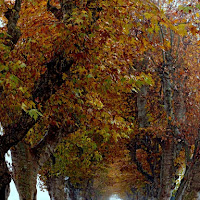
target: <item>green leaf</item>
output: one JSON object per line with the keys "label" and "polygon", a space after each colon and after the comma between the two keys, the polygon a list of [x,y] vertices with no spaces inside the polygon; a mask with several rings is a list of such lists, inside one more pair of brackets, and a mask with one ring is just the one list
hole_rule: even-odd
{"label": "green leaf", "polygon": [[87,77],[88,78],[92,78],[94,76],[92,74],[88,74]]}
{"label": "green leaf", "polygon": [[183,11],[184,12],[189,13],[190,10],[191,12],[192,8],[191,6],[179,6],[179,8],[178,9]]}
{"label": "green leaf", "polygon": [[20,80],[18,77],[12,74],[10,76],[10,80],[11,80],[15,83],[17,84]]}
{"label": "green leaf", "polygon": [[83,20],[79,18],[78,17],[75,21],[75,23],[79,24],[83,24]]}
{"label": "green leaf", "polygon": [[0,63],[0,72],[4,70],[5,70],[5,66]]}
{"label": "green leaf", "polygon": [[150,74],[149,74],[144,77],[145,83],[151,86],[154,85],[154,82]]}
{"label": "green leaf", "polygon": [[197,8],[200,10],[200,4],[197,4],[196,7]]}
{"label": "green leaf", "polygon": [[94,38],[95,37],[94,33],[90,33],[92,34],[89,34],[89,38]]}
{"label": "green leaf", "polygon": [[126,80],[127,79],[123,77],[122,79],[121,77],[121,83],[123,84]]}
{"label": "green leaf", "polygon": [[135,82],[136,86],[138,86],[140,88],[143,84],[144,86],[144,81],[138,80]]}
{"label": "green leaf", "polygon": [[0,38],[4,38],[5,34],[4,33],[0,33]]}
{"label": "green leaf", "polygon": [[8,71],[9,69],[9,67],[0,63],[0,72],[3,71]]}
{"label": "green leaf", "polygon": [[34,120],[37,120],[38,116],[43,116],[41,112],[40,112],[36,109],[32,109],[28,111],[28,113],[32,118],[33,116]]}
{"label": "green leaf", "polygon": [[26,65],[27,64],[23,63],[18,67],[23,68],[27,67],[26,66]]}

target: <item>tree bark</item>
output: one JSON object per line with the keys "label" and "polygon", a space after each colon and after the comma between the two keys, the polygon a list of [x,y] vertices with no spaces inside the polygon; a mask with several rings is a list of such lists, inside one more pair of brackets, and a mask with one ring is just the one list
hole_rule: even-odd
{"label": "tree bark", "polygon": [[20,16],[19,13],[21,9],[21,0],[16,0],[15,3],[14,7],[12,9],[8,9],[5,13],[5,17],[6,17],[8,21],[7,24],[7,32],[9,36],[7,37],[7,41],[6,45],[10,47],[12,51],[13,48],[14,50],[14,46],[18,41],[21,35],[21,31],[20,30],[17,26],[17,23]]}
{"label": "tree bark", "polygon": [[[47,99],[48,100],[52,94],[56,92],[55,88],[60,86],[63,82],[62,78],[58,78],[63,75],[61,73],[69,71],[71,64],[72,66],[72,61],[66,62],[68,61],[65,61],[63,66],[63,60],[59,60],[59,62],[50,62],[49,65],[47,63],[47,70],[44,75],[42,75],[38,82],[35,84],[35,88],[33,92],[33,97],[38,98],[41,100],[41,104],[44,105]],[[7,126],[3,126],[4,128],[4,135],[0,137],[0,165],[4,166],[4,161],[5,163],[4,157],[5,153],[12,147],[18,144],[18,142],[22,141],[24,137],[25,137],[29,130],[38,121],[36,121],[26,113],[23,111],[21,117],[18,122],[14,122],[14,123]],[[8,188],[6,187],[7,183],[7,180],[12,180],[10,179],[6,179],[6,182],[4,178],[0,179],[0,191],[4,190],[1,188]],[[2,167],[1,169],[0,167],[0,173],[2,177],[5,176],[7,177],[9,174],[9,172],[6,167]],[[51,137],[53,136],[43,138],[48,138],[46,141],[50,142],[51,138],[55,141],[55,139],[56,133],[54,137]],[[44,142],[44,147],[46,144],[46,142]],[[2,195],[4,195],[3,192]],[[38,119],[40,118],[39,116]]]}
{"label": "tree bark", "polygon": [[67,191],[65,191],[66,187],[66,183],[64,182],[66,182],[63,176],[61,175],[57,176],[51,176],[47,178],[47,188],[51,199],[54,200],[64,200],[68,199],[67,196]]}
{"label": "tree bark", "polygon": [[[67,129],[63,127],[58,128],[57,126],[50,125],[46,135],[44,137],[39,143],[32,148],[28,145],[21,141],[12,149],[13,167],[14,180],[21,200],[36,200],[36,196],[37,192],[36,189],[37,175],[39,168],[43,166],[43,165],[50,157],[54,152],[57,145],[62,139],[63,134],[67,135],[75,130],[74,126],[67,130]],[[52,190],[51,195],[54,191],[57,192],[59,191],[56,188],[48,187]],[[55,182],[61,182],[54,177],[52,185],[57,183]]]}
{"label": "tree bark", "polygon": [[174,144],[173,137],[172,139],[168,139],[162,143],[162,156],[161,167],[160,184],[159,199],[162,200],[169,200],[171,196],[172,186],[172,182],[174,170],[174,164],[173,166],[174,156]]}
{"label": "tree bark", "polygon": [[36,188],[37,176],[39,168],[36,157],[35,156],[30,150],[29,146],[23,142],[19,142],[11,151],[12,152],[13,172],[13,176],[15,184],[19,194],[20,200],[36,200],[36,196],[37,192]]}
{"label": "tree bark", "polygon": [[193,155],[193,157],[189,163],[187,163],[185,173],[183,179],[182,179],[179,187],[175,195],[175,200],[185,200],[190,199],[194,200],[199,199],[199,195],[198,194],[200,190],[200,151],[199,152],[200,146],[200,140],[198,139],[197,143],[196,141],[196,146]]}
{"label": "tree bark", "polygon": [[72,200],[76,200],[83,199],[81,193],[80,189],[76,188],[71,184],[70,179],[71,178],[65,177],[62,175],[58,176],[51,176],[47,178],[47,186],[50,197],[53,200],[63,200],[67,199]]}
{"label": "tree bark", "polygon": [[198,159],[194,164],[194,165],[191,170],[188,177],[183,177],[187,179],[187,183],[186,181],[183,191],[182,189],[182,193],[181,197],[183,197],[178,199],[187,200],[197,200],[199,199],[199,195],[198,194],[200,190],[200,160]]}
{"label": "tree bark", "polygon": [[3,200],[7,200],[10,192],[10,186],[9,186],[11,179],[10,172],[9,172],[4,156],[2,159],[0,156],[0,199]]}
{"label": "tree bark", "polygon": [[[174,168],[174,162],[175,142],[174,144],[175,127],[171,124],[174,119],[173,100],[172,79],[173,59],[171,55],[171,51],[170,50],[166,52],[163,51],[163,59],[162,72],[160,75],[162,83],[163,94],[164,102],[164,106],[166,113],[168,123],[166,129],[166,135],[163,136],[164,140],[164,141],[161,142],[162,154],[161,167],[160,178],[160,182],[159,199],[162,200],[169,200],[171,195],[173,182]],[[164,37],[164,35],[161,36]],[[162,33],[162,28],[161,31]]]}

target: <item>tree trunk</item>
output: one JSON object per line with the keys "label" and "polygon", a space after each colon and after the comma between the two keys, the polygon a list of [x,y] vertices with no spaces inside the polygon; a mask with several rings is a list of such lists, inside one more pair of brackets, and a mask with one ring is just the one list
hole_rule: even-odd
{"label": "tree trunk", "polygon": [[[137,166],[138,171],[144,175],[145,177],[149,182],[143,189],[144,193],[143,196],[139,191],[139,194],[137,190],[132,193],[134,194],[129,194],[131,199],[138,198],[136,197],[143,199],[153,199],[157,197],[158,192],[158,188],[157,181],[158,183],[158,178],[154,172],[155,171],[157,162],[154,162],[154,165],[150,160],[150,167],[152,171],[149,173],[145,171],[142,165],[137,158],[137,157],[136,153],[137,149],[141,148],[141,142],[143,146],[144,144],[146,149],[151,149],[155,147],[150,148],[151,144],[152,143],[148,143],[151,139],[148,134],[145,137],[145,141],[139,137],[132,140],[129,145],[130,155],[132,159],[132,160]],[[136,103],[137,107],[137,116],[139,127],[139,128],[143,128],[145,130],[149,127],[150,123],[149,120],[147,108],[147,103],[148,87],[147,85],[143,85],[138,92],[137,95]],[[148,59],[145,58],[141,63],[136,63],[135,68],[140,72],[145,71],[148,64]],[[140,141],[143,140],[143,142]],[[150,190],[148,189],[151,188]],[[139,195],[140,197],[137,196]]]}
{"label": "tree trunk", "polygon": [[197,200],[199,199],[200,183],[200,162],[199,160],[195,162],[195,164],[186,170],[186,172],[183,179],[182,180],[179,188],[175,196],[175,200]]}
{"label": "tree trunk", "polygon": [[[150,123],[149,124],[149,119],[147,114],[148,114],[146,110],[147,103],[147,99],[148,87],[145,85],[143,85],[140,89],[140,90],[137,95],[137,103],[138,115],[139,127],[141,128],[145,128],[149,127]],[[148,183],[144,189],[146,193],[146,196],[142,195],[141,200],[142,198],[145,200],[145,198],[148,199],[155,199],[153,198],[157,197],[158,191],[157,178],[153,171],[152,172],[152,181],[149,185]],[[151,140],[147,135],[146,140]],[[137,196],[141,196],[141,194],[137,192]],[[153,166],[154,170],[156,167],[156,166]],[[151,188],[150,190],[148,189]],[[154,164],[156,165],[156,163]],[[143,174],[144,176],[144,173]],[[140,197],[139,198],[140,200]]]}
{"label": "tree trunk", "polygon": [[5,159],[6,158],[0,158],[0,199],[3,200],[7,200],[10,192],[10,188],[9,186],[11,179],[10,173],[7,166]]}
{"label": "tree trunk", "polygon": [[95,192],[95,191],[93,187],[93,180],[88,180],[87,183],[86,187],[82,190],[82,193],[83,199],[87,200],[91,200],[95,199],[95,195],[96,197]]}
{"label": "tree trunk", "polygon": [[159,199],[162,200],[169,200],[171,195],[172,188],[172,182],[174,170],[174,164],[173,166],[174,156],[174,143],[173,139],[168,138],[167,140],[162,143],[162,154],[161,167],[160,184]]}
{"label": "tree trunk", "polygon": [[[39,168],[43,166],[43,165],[50,157],[54,152],[55,148],[62,138],[62,134],[64,133],[66,134],[70,132],[70,127],[68,127],[68,129],[61,127],[59,128],[55,126],[49,124],[49,128],[46,135],[44,137],[41,142],[40,142],[32,148],[31,149],[28,145],[23,142],[19,142],[12,150],[12,154],[14,179],[18,192],[19,192],[20,200],[36,200],[36,193],[37,195],[36,189],[37,175]],[[75,130],[72,126],[72,131]]]}
{"label": "tree trunk", "polygon": [[69,198],[67,198],[66,187],[65,180],[63,176],[52,176],[47,178],[47,188],[51,199],[54,200],[65,200]]}
{"label": "tree trunk", "polygon": [[30,148],[28,145],[23,142],[21,142],[10,151],[12,152],[13,172],[13,176],[15,184],[19,194],[20,200],[36,200],[37,190],[36,191],[37,176],[39,168],[36,157],[31,153]]}
{"label": "tree trunk", "polygon": [[74,187],[70,181],[70,177],[66,182],[67,195],[69,200],[77,200],[82,199],[81,194],[81,190],[77,188]]}
{"label": "tree trunk", "polygon": [[163,62],[161,78],[162,82],[163,94],[164,102],[164,106],[166,113],[168,124],[166,128],[166,135],[163,136],[164,141],[161,142],[162,154],[161,167],[160,178],[160,182],[159,199],[162,200],[169,200],[171,195],[172,187],[173,183],[174,167],[174,151],[175,153],[174,136],[175,128],[172,124],[172,120],[174,120],[174,112],[172,102],[173,102],[172,81],[172,73],[173,63],[172,61],[173,59],[170,51],[166,52],[163,52],[164,59]]}
{"label": "tree trunk", "polygon": [[186,168],[185,172],[184,177],[181,181],[180,185],[175,195],[175,200],[187,200],[189,199],[194,200],[199,199],[199,195],[198,194],[200,190],[200,160],[199,158],[200,152],[199,153],[200,145],[199,139],[196,143],[196,148],[195,146],[194,154],[192,160]]}
{"label": "tree trunk", "polygon": [[[21,142],[26,135],[30,128],[33,127],[36,122],[29,115],[22,111],[22,115],[20,119],[12,124],[8,125],[4,125],[5,133],[4,135],[0,137],[0,148],[1,152],[0,161],[0,199],[3,200],[7,198],[9,185],[11,178],[5,162],[4,155],[12,146],[18,145],[12,151],[13,164],[14,172],[14,178],[18,192],[19,190],[20,199],[25,200],[29,200],[36,199],[36,184],[38,168],[47,160],[51,152],[59,141],[55,138],[60,136],[55,132],[59,130],[55,128],[50,132],[56,133],[56,134],[44,137],[44,139],[37,147],[30,150],[28,146],[25,143]],[[34,86],[33,93],[32,92],[33,101],[37,104],[34,100],[40,101],[44,107],[46,101],[50,98],[51,95],[55,93],[58,88],[62,85],[63,81],[62,76],[63,72],[68,72],[74,61],[70,60],[67,60],[60,55],[56,59],[51,62],[47,64],[47,68],[46,72],[42,75],[38,81]],[[5,16],[8,20],[8,24],[7,24],[10,41],[7,45],[12,47],[10,48],[13,49],[19,38],[21,34],[16,26],[19,16],[19,12],[21,8],[21,0],[16,0],[14,8],[5,13]],[[63,17],[65,22],[70,17],[72,10],[76,3],[72,0],[62,0],[61,3],[61,8]],[[48,9],[53,12],[53,8],[48,4],[49,8]],[[51,141],[53,143],[46,144]],[[45,150],[43,154],[41,150]],[[65,133],[67,128],[65,126]],[[45,153],[48,152],[46,157]],[[75,130],[74,127],[71,129]]]}
{"label": "tree trunk", "polygon": [[198,194],[200,190],[200,160],[197,160],[193,166],[189,174],[189,177],[187,177],[187,182],[185,186],[185,188],[182,192],[182,198],[180,199],[185,200],[197,200],[199,199],[199,195]]}

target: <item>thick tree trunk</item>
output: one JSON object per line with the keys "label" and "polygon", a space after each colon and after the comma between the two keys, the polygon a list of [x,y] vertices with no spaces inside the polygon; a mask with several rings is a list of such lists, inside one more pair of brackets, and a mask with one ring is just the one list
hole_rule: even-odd
{"label": "thick tree trunk", "polygon": [[200,162],[199,160],[195,162],[194,165],[190,166],[186,171],[185,175],[181,182],[180,186],[176,194],[175,199],[176,200],[197,200],[199,199],[200,185],[200,167]]}
{"label": "thick tree trunk", "polygon": [[199,139],[196,143],[196,147],[195,148],[193,157],[191,161],[186,168],[185,172],[184,177],[181,181],[180,185],[177,191],[175,196],[175,200],[186,200],[190,199],[195,200],[199,199],[200,185],[200,153],[199,148],[200,150],[200,144]]}
{"label": "thick tree trunk", "polygon": [[67,196],[69,200],[77,200],[82,199],[81,192],[81,190],[77,188],[74,187],[70,181],[70,177],[66,182]]}
{"label": "thick tree trunk", "polygon": [[39,166],[36,157],[31,153],[30,148],[28,145],[23,142],[21,142],[10,151],[12,152],[13,172],[13,176],[15,184],[19,194],[20,200],[36,200],[36,196],[37,192],[36,187],[37,177]]}
{"label": "thick tree trunk", "polygon": [[82,192],[79,188],[74,187],[71,183],[69,177],[67,180],[64,176],[60,175],[62,176],[52,176],[48,177],[47,182],[47,187],[51,200],[78,200],[82,199],[83,200],[88,200],[91,198],[83,197]]}
{"label": "thick tree trunk", "polygon": [[197,160],[193,166],[190,172],[188,177],[187,178],[187,184],[186,182],[185,187],[183,191],[182,192],[182,198],[179,199],[186,200],[197,200],[199,199],[199,195],[198,194],[200,191],[200,160]]}
{"label": "thick tree trunk", "polygon": [[162,200],[169,200],[171,196],[173,175],[174,171],[174,164],[173,166],[174,158],[174,143],[173,139],[169,139],[171,138],[168,139],[162,143],[162,154],[161,167],[160,184],[159,199]]}
{"label": "thick tree trunk", "polygon": [[84,200],[92,200],[96,199],[95,196],[96,196],[95,191],[93,187],[93,180],[88,180],[87,183],[86,187],[82,190],[82,195]]}
{"label": "thick tree trunk", "polygon": [[52,176],[47,178],[47,187],[51,200],[64,200],[68,199],[67,196],[67,194],[65,190],[66,190],[66,186],[65,182],[66,182],[63,176]]}
{"label": "thick tree trunk", "polygon": [[[148,114],[146,109],[147,103],[147,99],[148,87],[145,85],[143,85],[140,89],[140,90],[137,95],[137,103],[138,115],[139,127],[141,128],[145,128],[149,127],[150,123],[149,124],[149,119],[147,114]],[[151,183],[146,185],[146,186],[144,189],[146,193],[146,196],[142,195],[141,194],[137,192],[137,195],[139,199],[141,199],[143,198],[144,200],[149,199],[154,199],[154,197],[157,197],[158,191],[157,178],[153,171],[152,172]],[[142,172],[144,176],[146,173],[146,177],[148,177],[146,172]],[[150,140],[151,139],[147,136],[146,140]],[[154,170],[156,167],[156,166],[153,166]],[[151,188],[150,190],[149,192],[149,188]],[[140,168],[139,165],[138,168]],[[156,163],[154,164],[156,165]]]}
{"label": "thick tree trunk", "polygon": [[[144,195],[137,191],[133,191],[133,194],[129,194],[131,199],[137,198],[142,199],[153,199],[157,197],[158,192],[158,188],[157,181],[158,183],[158,178],[154,172],[155,171],[157,162],[153,162],[155,163],[153,165],[151,161],[148,163],[151,165],[150,167],[152,171],[149,173],[145,171],[142,165],[137,158],[136,152],[138,148],[141,148],[141,144],[146,146],[147,151],[150,149],[154,149],[149,142],[151,140],[147,133],[144,140],[142,139],[144,141],[140,141],[141,139],[137,138],[132,140],[129,145],[130,155],[132,159],[132,160],[137,166],[138,171],[144,175],[145,177],[149,182],[143,189],[144,193]],[[148,115],[147,106],[148,85],[143,85],[138,92],[137,95],[136,103],[137,107],[137,115],[139,126],[139,128],[144,128],[144,130],[149,127],[150,124]],[[136,63],[136,69],[141,72],[141,71],[145,71],[148,64],[148,59],[144,59],[144,61],[140,63]],[[150,190],[148,189],[151,188]]]}
{"label": "thick tree trunk", "polygon": [[175,129],[173,125],[172,124],[172,120],[174,120],[174,114],[172,102],[173,102],[172,82],[171,78],[172,74],[171,74],[173,63],[172,64],[172,59],[170,51],[165,53],[163,52],[165,59],[162,68],[163,71],[161,77],[163,90],[164,106],[166,112],[168,123],[168,124],[166,128],[166,134],[164,137],[164,141],[161,142],[162,154],[161,167],[160,178],[160,182],[159,199],[162,200],[169,200],[171,195],[172,187],[173,183],[174,167],[174,154],[175,150],[174,139],[174,133]]}
{"label": "thick tree trunk", "polygon": [[7,200],[10,192],[10,188],[9,186],[11,179],[10,173],[7,166],[5,159],[6,158],[0,158],[0,199],[3,200]]}
{"label": "thick tree trunk", "polygon": [[[36,189],[37,175],[39,168],[43,166],[43,165],[50,157],[53,154],[56,147],[59,142],[62,138],[62,134],[64,133],[66,134],[70,132],[70,128],[64,130],[63,127],[49,126],[49,128],[46,135],[41,142],[38,143],[34,148],[30,148],[28,145],[23,142],[19,142],[12,150],[13,167],[14,179],[18,192],[19,192],[20,200],[36,200],[36,196],[37,192]],[[53,183],[51,183],[55,185],[55,188],[49,187],[52,191],[56,191],[56,195],[57,195],[56,182],[62,181],[59,178],[58,180],[54,178],[53,180],[52,178]],[[62,185],[58,185],[57,187],[63,186],[63,183]],[[72,131],[75,130],[72,126]]]}

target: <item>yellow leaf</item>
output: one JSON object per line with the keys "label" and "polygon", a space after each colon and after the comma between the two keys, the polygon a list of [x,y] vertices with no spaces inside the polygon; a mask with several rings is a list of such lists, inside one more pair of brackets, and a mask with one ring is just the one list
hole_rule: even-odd
{"label": "yellow leaf", "polygon": [[176,28],[178,32],[178,34],[182,35],[183,36],[187,34],[186,25],[184,24],[179,24]]}
{"label": "yellow leaf", "polygon": [[124,119],[122,117],[118,116],[116,116],[115,119],[117,122],[124,122]]}
{"label": "yellow leaf", "polygon": [[118,133],[114,133],[113,136],[114,141],[117,142],[118,140],[119,137],[120,139],[120,135]]}
{"label": "yellow leaf", "polygon": [[23,102],[21,106],[22,110],[25,110],[23,111],[27,112],[27,108],[28,108]]}
{"label": "yellow leaf", "polygon": [[145,18],[148,20],[152,17],[152,14],[148,13],[144,13]]}
{"label": "yellow leaf", "polygon": [[123,5],[124,3],[124,1],[122,0],[118,0],[119,5]]}

